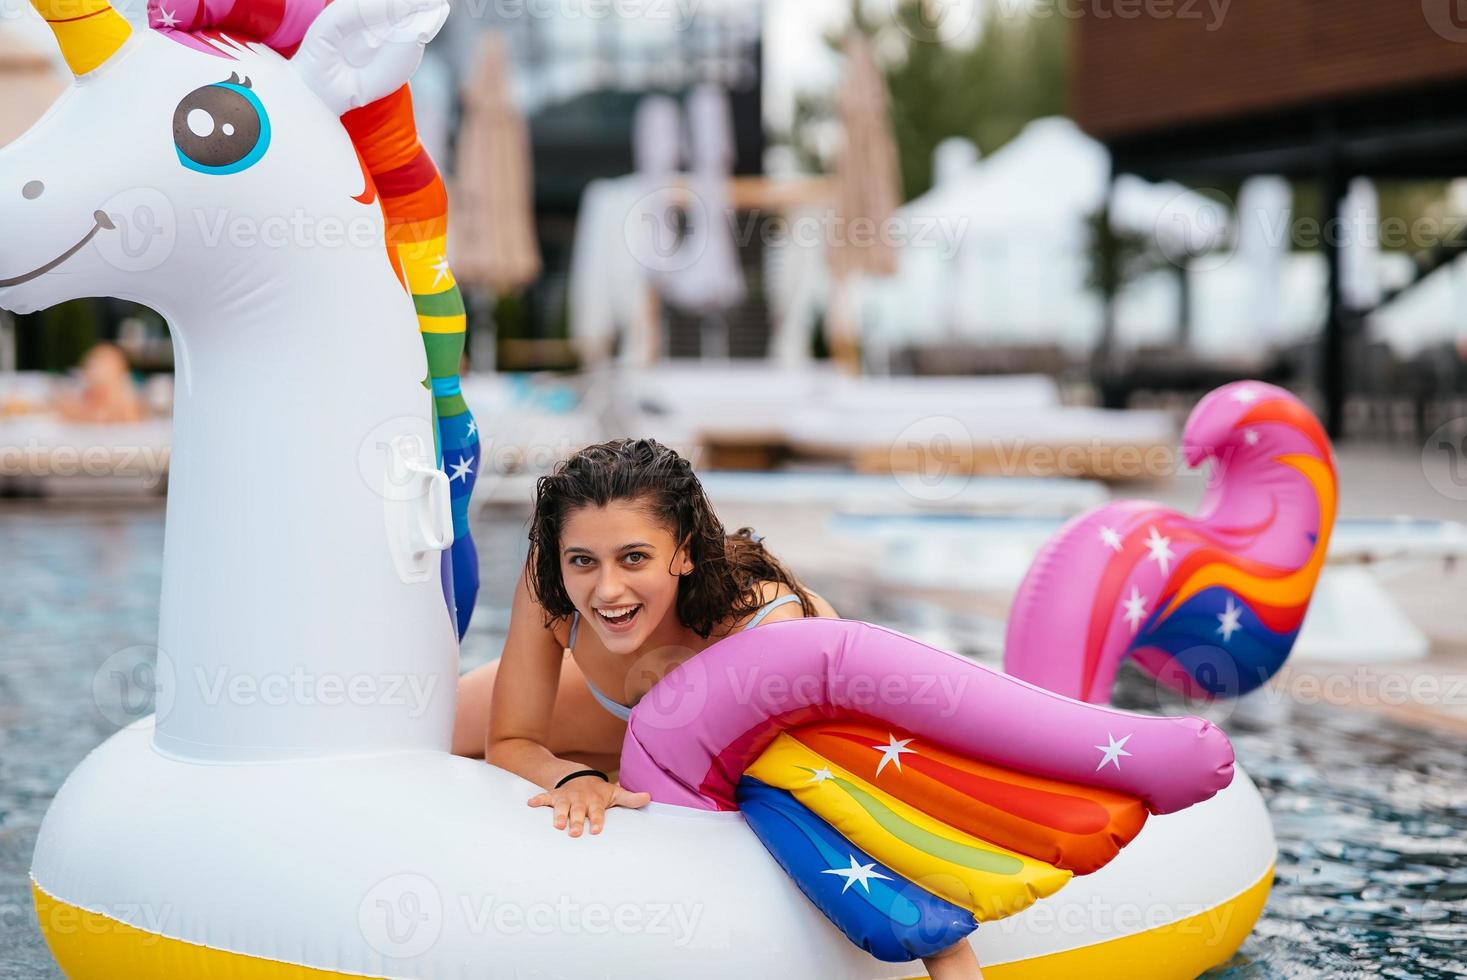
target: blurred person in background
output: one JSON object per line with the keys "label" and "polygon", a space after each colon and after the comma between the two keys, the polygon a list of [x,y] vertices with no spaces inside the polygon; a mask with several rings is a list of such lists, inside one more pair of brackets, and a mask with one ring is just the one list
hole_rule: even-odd
{"label": "blurred person in background", "polygon": [[135,423],[143,419],[143,408],[125,355],[116,345],[99,344],[88,352],[81,366],[79,384],[75,390],[65,393],[58,399],[57,410],[61,418],[71,422],[100,424],[116,424]]}

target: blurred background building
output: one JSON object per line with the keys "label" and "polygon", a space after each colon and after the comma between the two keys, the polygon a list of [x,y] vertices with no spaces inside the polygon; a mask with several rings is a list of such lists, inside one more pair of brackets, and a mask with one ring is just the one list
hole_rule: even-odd
{"label": "blurred background building", "polygon": [[[1337,438],[1417,441],[1467,410],[1467,268],[1460,260],[1467,171],[1467,45],[1451,4],[1337,3],[1327,18],[1303,0],[1264,5],[1164,4],[1124,17],[1105,2],[873,0],[638,0],[621,4],[502,0],[458,6],[413,83],[423,138],[450,176],[456,214],[451,256],[470,290],[470,368],[486,393],[519,390],[534,372],[561,372],[579,392],[603,369],[633,371],[620,390],[639,391],[659,370],[772,366],[812,377],[1020,376],[1045,381],[1055,407],[1163,410],[1173,421],[1207,388],[1244,376],[1281,382],[1312,399]],[[165,323],[150,310],[99,299],[0,324],[0,364],[12,414],[35,403],[98,342],[117,343],[165,415],[171,358]],[[47,37],[24,15],[0,24],[0,68],[7,90],[0,140],[13,138],[59,91]],[[751,460],[799,459],[829,439],[798,438],[752,413],[747,433],[729,441],[764,446]],[[701,433],[702,416],[674,426],[671,410],[645,398],[622,403],[626,417]]]}

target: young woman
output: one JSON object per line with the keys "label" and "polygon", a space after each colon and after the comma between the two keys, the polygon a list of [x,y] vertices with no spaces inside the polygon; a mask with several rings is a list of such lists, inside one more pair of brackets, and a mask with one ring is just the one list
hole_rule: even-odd
{"label": "young woman", "polygon": [[[748,528],[727,535],[687,460],[653,440],[616,440],[579,451],[538,483],[528,557],[513,600],[508,636],[501,659],[461,679],[453,752],[487,760],[544,788],[528,805],[552,809],[554,827],[578,838],[588,823],[592,834],[601,833],[608,808],[646,806],[648,794],[626,792],[614,781],[631,708],[668,672],[725,636],[777,620],[837,615],[824,599],[800,585]],[[965,941],[926,962],[934,979],[978,977],[972,950]]]}

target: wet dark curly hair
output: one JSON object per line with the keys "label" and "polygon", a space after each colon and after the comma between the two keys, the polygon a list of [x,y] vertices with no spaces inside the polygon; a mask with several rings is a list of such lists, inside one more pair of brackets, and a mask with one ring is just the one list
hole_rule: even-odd
{"label": "wet dark curly hair", "polygon": [[797,595],[806,616],[817,615],[810,593],[764,547],[751,528],[742,528],[730,535],[725,532],[689,462],[674,451],[652,439],[620,439],[584,448],[559,464],[553,473],[538,480],[526,574],[531,593],[546,612],[546,626],[576,611],[565,588],[560,567],[560,531],[571,513],[585,506],[603,507],[615,500],[640,502],[680,542],[686,542],[694,570],[680,579],[676,607],[681,623],[706,639],[719,624],[751,615],[761,604],[761,585],[776,581]]}

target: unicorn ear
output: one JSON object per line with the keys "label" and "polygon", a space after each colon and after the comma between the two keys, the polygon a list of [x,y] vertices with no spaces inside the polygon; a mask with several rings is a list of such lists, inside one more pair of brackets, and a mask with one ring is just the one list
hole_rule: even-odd
{"label": "unicorn ear", "polygon": [[450,11],[447,0],[337,0],[328,4],[312,24],[292,61],[311,88],[339,115],[381,99],[407,84],[420,63],[425,45],[439,32]]}

